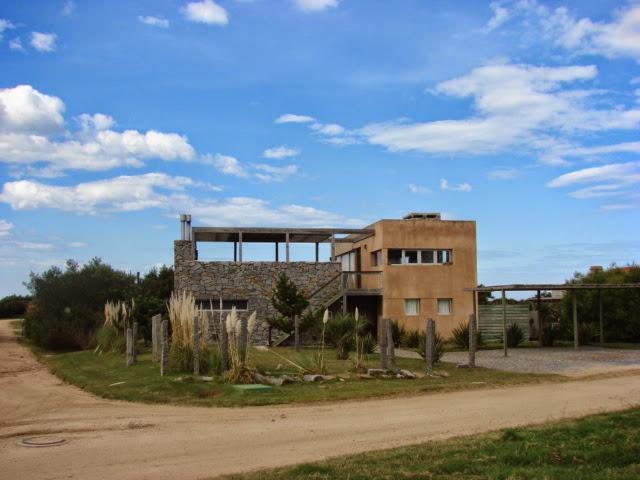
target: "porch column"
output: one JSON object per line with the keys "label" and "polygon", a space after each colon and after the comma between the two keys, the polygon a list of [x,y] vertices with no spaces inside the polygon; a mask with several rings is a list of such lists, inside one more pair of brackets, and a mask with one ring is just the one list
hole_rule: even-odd
{"label": "porch column", "polygon": [[289,263],[290,259],[290,251],[289,246],[290,236],[288,232],[285,235],[285,240],[286,244],[285,251],[285,259],[286,263]]}
{"label": "porch column", "polygon": [[508,354],[507,337],[507,324],[506,317],[507,319],[506,308],[506,294],[505,290],[502,290],[502,294],[503,326],[503,343],[504,355],[506,358]]}
{"label": "porch column", "polygon": [[233,256],[234,262],[237,262],[237,243],[238,242],[234,241],[234,251]]}
{"label": "porch column", "polygon": [[319,261],[319,244],[317,241],[315,244],[315,263],[318,263]]}
{"label": "porch column", "polygon": [[541,291],[537,289],[537,305],[538,327],[539,331],[538,333],[539,341],[542,342],[543,322],[542,312],[541,307]]}
{"label": "porch column", "polygon": [[278,262],[279,262],[279,243],[277,242],[275,242],[275,261]]}
{"label": "porch column", "polygon": [[335,234],[332,234],[331,237],[331,262],[335,262]]}

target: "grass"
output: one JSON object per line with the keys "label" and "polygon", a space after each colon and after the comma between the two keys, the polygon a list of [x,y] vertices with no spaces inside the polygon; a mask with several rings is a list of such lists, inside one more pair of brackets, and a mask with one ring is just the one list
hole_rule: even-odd
{"label": "grass", "polygon": [[[352,365],[352,360],[335,360],[335,351],[328,349],[326,353],[327,372],[338,375],[343,379],[319,384],[300,383],[274,387],[271,391],[251,394],[237,391],[230,385],[221,382],[219,377],[210,382],[184,374],[176,374],[160,377],[158,366],[151,363],[151,356],[147,351],[138,355],[139,363],[126,369],[124,357],[116,354],[95,354],[91,351],[82,351],[59,353],[45,352],[34,349],[41,359],[54,373],[67,382],[105,398],[154,403],[163,403],[229,407],[234,406],[265,405],[330,401],[375,397],[409,395],[474,388],[487,388],[536,382],[560,380],[560,376],[511,373],[481,368],[471,369],[457,369],[454,364],[440,363],[436,370],[447,373],[447,377],[428,377],[411,380],[393,379],[361,379],[349,371]],[[299,373],[294,367],[271,353],[252,349],[250,356],[252,363],[262,372],[278,374],[287,373]],[[292,347],[274,349],[281,355],[302,366],[310,365],[314,349],[303,349],[297,353]],[[397,366],[419,372],[424,368],[422,361],[414,359],[397,359]],[[365,366],[378,367],[377,355],[371,355]]]}
{"label": "grass", "polygon": [[539,479],[554,480],[576,479],[587,480],[628,480],[640,478],[640,408],[623,412],[597,415],[574,421],[569,421],[538,427],[511,429],[485,435],[427,443],[415,446],[372,452],[274,470],[224,477],[229,479],[260,480],[288,479],[293,480],[347,479],[354,480],[399,479],[494,479],[517,480]]}

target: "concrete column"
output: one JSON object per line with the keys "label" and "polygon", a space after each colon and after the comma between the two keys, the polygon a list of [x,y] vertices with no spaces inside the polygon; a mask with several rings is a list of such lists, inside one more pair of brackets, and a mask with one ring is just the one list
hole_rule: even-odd
{"label": "concrete column", "polygon": [[435,361],[435,323],[433,319],[427,319],[426,324],[425,333],[426,331],[425,340],[425,354],[426,370],[428,374],[432,374]]}
{"label": "concrete column", "polygon": [[186,216],[185,214],[181,214],[180,217],[180,240],[184,240],[186,239],[185,232],[185,228]]}
{"label": "concrete column", "polygon": [[574,348],[578,350],[579,342],[578,327],[577,304],[577,298],[576,291],[572,289],[572,306],[574,338]]}
{"label": "concrete column", "polygon": [[506,294],[505,290],[502,290],[502,298],[503,320],[503,343],[504,355],[506,358],[508,354],[507,337],[507,325],[506,316],[507,318],[506,311]]}
{"label": "concrete column", "polygon": [[234,262],[237,262],[237,242],[234,241],[234,245],[233,258]]}
{"label": "concrete column", "polygon": [[393,329],[392,325],[391,320],[387,319],[386,323],[387,343],[387,358],[389,365],[390,369],[395,369],[396,365],[395,352],[395,347],[393,339]]}
{"label": "concrete column", "polygon": [[239,255],[238,254],[239,262],[242,263],[243,259],[243,236],[242,232],[239,232],[239,240],[238,245],[239,247],[238,251]]}
{"label": "concrete column", "polygon": [[319,244],[317,241],[315,244],[315,263],[318,263],[319,261]]}
{"label": "concrete column", "polygon": [[541,306],[541,293],[539,289],[537,292],[537,304],[538,326],[539,330],[538,334],[540,342],[542,342],[542,334],[544,325]]}
{"label": "concrete column", "polygon": [[279,243],[277,242],[275,242],[275,261],[278,262],[279,262]]}
{"label": "concrete column", "polygon": [[160,358],[161,329],[161,315],[154,315],[152,318],[152,359],[153,363],[159,362]]}
{"label": "concrete column", "polygon": [[332,234],[331,237],[331,262],[335,262],[335,234]]}
{"label": "concrete column", "polygon": [[192,241],[191,226],[191,215],[185,215],[186,223],[186,238],[188,241]]}
{"label": "concrete column", "polygon": [[126,366],[128,367],[132,366],[134,362],[133,359],[133,333],[130,327],[126,329]]}
{"label": "concrete column", "polygon": [[160,375],[165,376],[169,370],[169,347],[168,324],[168,320],[164,319],[161,323],[161,352]]}
{"label": "concrete column", "polygon": [[[469,333],[469,361],[468,363],[469,367],[476,367],[477,336],[477,328],[475,316],[472,313],[469,317],[468,327]],[[505,354],[506,356],[506,349]]]}
{"label": "concrete column", "polygon": [[378,323],[378,343],[380,358],[380,368],[384,370],[388,369],[388,358],[387,339],[386,322],[388,322],[388,319],[381,317]]}

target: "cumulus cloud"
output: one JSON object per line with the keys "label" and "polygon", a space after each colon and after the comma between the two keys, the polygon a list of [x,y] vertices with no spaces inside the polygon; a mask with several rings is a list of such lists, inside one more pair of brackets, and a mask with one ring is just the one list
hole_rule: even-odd
{"label": "cumulus cloud", "polygon": [[238,160],[238,159],[232,156],[220,154],[208,155],[203,156],[202,162],[212,165],[222,173],[239,177],[248,177],[248,173]]}
{"label": "cumulus cloud", "polygon": [[295,6],[300,10],[304,12],[309,13],[321,11],[338,6],[340,0],[293,0]]}
{"label": "cumulus cloud", "polygon": [[35,32],[35,31],[31,33],[31,38],[30,43],[33,48],[41,52],[51,52],[55,51],[56,47],[57,35],[53,33],[49,33]]}
{"label": "cumulus cloud", "polygon": [[278,159],[296,156],[300,154],[300,150],[295,148],[291,148],[285,145],[283,145],[278,147],[274,147],[267,149],[263,152],[263,157],[273,159]]}
{"label": "cumulus cloud", "polygon": [[315,121],[314,117],[304,115],[290,114],[284,114],[280,116],[275,120],[275,124],[294,123],[306,123]]}
{"label": "cumulus cloud", "polygon": [[183,12],[186,19],[193,22],[202,23],[212,25],[227,25],[229,20],[226,10],[211,0],[201,0],[203,1],[190,2],[184,7]]}
{"label": "cumulus cloud", "polygon": [[510,14],[509,10],[499,3],[501,2],[493,1],[495,2],[491,2],[489,6],[493,13],[493,15],[486,25],[484,29],[485,32],[489,32],[494,30],[503,24],[510,18]]}
{"label": "cumulus cloud", "polygon": [[136,176],[125,176],[68,186],[55,186],[27,180],[5,183],[0,194],[0,202],[6,203],[16,210],[47,208],[90,215],[106,212],[126,212],[150,209],[158,209],[170,216],[175,216],[178,212],[187,211],[193,214],[200,222],[221,225],[291,225],[324,227],[342,225],[362,225],[366,222],[312,207],[295,204],[274,207],[266,200],[248,197],[233,197],[222,199],[196,198],[188,194],[187,189],[198,186],[197,182],[185,177],[173,177],[160,173],[149,173]]}
{"label": "cumulus cloud", "polygon": [[64,126],[63,112],[65,108],[63,103],[59,98],[41,93],[29,85],[19,85],[13,88],[0,89],[0,132],[45,134],[60,132]]}
{"label": "cumulus cloud", "polygon": [[440,179],[440,189],[443,190],[456,191],[463,192],[467,192],[472,190],[472,186],[468,183],[463,183],[456,185],[452,185],[445,179]]}
{"label": "cumulus cloud", "polygon": [[161,28],[169,28],[170,24],[169,20],[161,17],[151,16],[138,16],[139,21],[144,24]]}
{"label": "cumulus cloud", "polygon": [[297,173],[297,165],[276,166],[261,164],[257,164],[253,166],[257,170],[256,177],[263,182],[282,182],[288,177],[296,173]]}
{"label": "cumulus cloud", "polygon": [[346,132],[345,128],[340,125],[335,123],[329,124],[314,123],[311,127],[314,131],[320,134],[330,136],[335,136],[344,134]]}

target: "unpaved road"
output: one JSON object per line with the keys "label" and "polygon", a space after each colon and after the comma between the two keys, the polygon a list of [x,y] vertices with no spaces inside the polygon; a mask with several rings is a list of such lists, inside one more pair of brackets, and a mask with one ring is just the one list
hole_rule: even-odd
{"label": "unpaved road", "polygon": [[[16,343],[7,321],[0,321],[0,477],[10,479],[195,479],[212,477],[220,474],[286,465],[346,454],[410,444],[431,440],[624,408],[640,404],[640,375],[593,380],[428,395],[408,398],[396,398],[303,406],[259,407],[234,409],[158,406],[101,400],[74,387],[63,384],[39,364],[27,349]],[[17,445],[17,441],[26,436],[45,433],[67,437],[69,444],[47,448],[28,448]]]}

